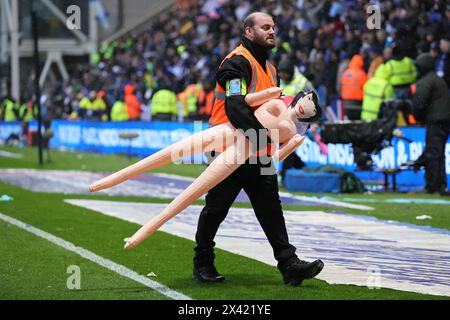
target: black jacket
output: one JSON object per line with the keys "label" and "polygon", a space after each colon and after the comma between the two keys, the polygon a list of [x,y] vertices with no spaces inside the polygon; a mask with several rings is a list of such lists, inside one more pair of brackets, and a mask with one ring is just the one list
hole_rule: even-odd
{"label": "black jacket", "polygon": [[434,60],[429,54],[421,54],[416,60],[416,66],[421,77],[416,84],[416,92],[413,98],[413,112],[417,120],[426,122],[427,123],[446,123],[450,124],[450,98],[446,83],[443,79],[437,76],[434,70]]}
{"label": "black jacket", "polygon": [[[253,129],[257,131],[264,128],[254,115],[253,109],[244,101],[245,95],[234,95],[225,98],[225,112],[231,124],[238,129],[242,129],[244,132],[250,129]],[[247,59],[240,55],[236,55],[224,62],[217,72],[216,79],[219,85],[225,89],[227,80],[237,79],[245,79],[248,86],[251,82],[252,72],[251,66]],[[244,47],[248,49],[253,56],[263,68],[265,70],[269,52],[265,49],[257,44],[253,43],[244,36],[241,40]],[[277,80],[278,86],[279,84],[279,80]]]}

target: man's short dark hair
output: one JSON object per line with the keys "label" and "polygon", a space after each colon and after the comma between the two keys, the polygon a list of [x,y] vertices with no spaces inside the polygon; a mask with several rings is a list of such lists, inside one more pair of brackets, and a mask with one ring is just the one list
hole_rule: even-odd
{"label": "man's short dark hair", "polygon": [[255,23],[255,18],[256,14],[262,14],[272,18],[274,18],[269,14],[261,12],[251,12],[245,19],[244,17],[243,24],[243,32],[245,32],[245,29],[248,27],[253,27]]}
{"label": "man's short dark hair", "polygon": [[249,14],[243,21],[243,26],[244,30],[248,27],[253,27],[255,23],[255,15],[253,14]]}

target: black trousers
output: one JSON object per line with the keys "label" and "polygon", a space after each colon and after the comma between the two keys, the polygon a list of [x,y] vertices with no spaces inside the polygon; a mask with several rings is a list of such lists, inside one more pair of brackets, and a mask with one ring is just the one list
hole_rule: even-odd
{"label": "black trousers", "polygon": [[206,204],[200,214],[196,236],[196,241],[197,245],[195,250],[194,264],[201,265],[212,263],[214,259],[213,247],[215,246],[214,238],[220,225],[227,215],[230,208],[242,188],[244,189],[250,200],[257,218],[269,242],[272,247],[275,258],[278,262],[278,268],[283,273],[289,264],[298,259],[295,253],[296,248],[289,243],[286,227],[278,192],[278,186],[277,177],[272,163],[268,158],[269,164],[250,164],[249,161],[242,165],[232,174],[207,193],[206,198]]}
{"label": "black trousers", "polygon": [[445,147],[449,134],[450,128],[450,124],[428,124],[426,130],[426,145],[422,160],[425,164],[425,175],[426,185],[425,187],[428,192],[441,192],[446,190],[447,185],[445,167]]}
{"label": "black trousers", "polygon": [[350,120],[360,120],[361,118],[362,105],[362,101],[356,100],[343,100],[344,111],[349,121]]}

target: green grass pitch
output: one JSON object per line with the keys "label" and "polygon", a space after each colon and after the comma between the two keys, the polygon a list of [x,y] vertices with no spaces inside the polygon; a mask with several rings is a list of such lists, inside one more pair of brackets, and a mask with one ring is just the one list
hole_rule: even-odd
{"label": "green grass pitch", "polygon": [[[366,287],[347,285],[331,285],[316,279],[305,281],[302,286],[296,288],[285,286],[277,269],[261,262],[218,249],[216,251],[216,266],[227,278],[226,283],[209,285],[192,282],[192,262],[194,242],[162,232],[156,232],[149,240],[130,252],[123,251],[123,234],[132,234],[137,229],[135,224],[65,203],[64,199],[95,199],[143,202],[169,202],[168,200],[133,197],[116,197],[92,195],[74,195],[32,192],[0,182],[0,195],[5,194],[14,197],[13,201],[0,202],[0,212],[72,243],[133,270],[142,275],[153,272],[157,275],[151,279],[195,299],[231,299],[262,300],[281,299],[286,300],[309,299],[447,299],[449,298],[387,289],[372,290]],[[41,238],[0,220],[0,299],[168,299],[164,295],[98,265]],[[23,159],[0,158],[0,168],[27,168],[67,170],[114,171],[135,162],[137,158],[129,159],[123,156],[110,155],[106,156],[77,152],[52,150],[52,162],[38,166],[36,149],[24,149],[1,146],[0,150],[23,154]],[[368,215],[382,219],[399,221],[445,229],[449,229],[450,223],[447,205],[366,203],[376,209],[372,211],[342,209],[347,213]],[[205,167],[198,165],[170,165],[156,171],[196,177]],[[81,290],[71,290],[66,287],[68,276],[67,269],[70,265],[78,265],[81,271]],[[422,195],[384,193],[369,196],[374,199],[431,197]],[[330,210],[326,207],[285,205],[283,209],[296,210]],[[422,214],[432,215],[432,220],[416,220],[415,217]],[[249,207],[249,204],[235,203],[235,207]],[[368,195],[350,195],[367,199]],[[337,199],[347,196],[328,195]]]}

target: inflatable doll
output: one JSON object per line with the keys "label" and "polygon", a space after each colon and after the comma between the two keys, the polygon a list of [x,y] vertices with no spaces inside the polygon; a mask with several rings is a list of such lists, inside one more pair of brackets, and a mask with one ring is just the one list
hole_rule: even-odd
{"label": "inflatable doll", "polygon": [[[91,192],[109,188],[146,171],[151,170],[181,159],[186,156],[203,152],[216,151],[221,152],[209,165],[196,180],[169,204],[165,209],[137,231],[126,243],[125,249],[131,249],[150,236],[166,222],[179,213],[204,194],[222,181],[232,173],[252,155],[252,145],[241,130],[237,130],[229,123],[225,123],[204,130],[182,140],[128,167],[123,169],[92,184],[89,188]],[[316,95],[313,91],[301,92],[294,97],[285,97],[279,98],[282,89],[275,87],[246,95],[245,100],[252,107],[260,105],[255,111],[255,116],[267,131],[273,146],[281,145],[273,154],[275,160],[280,161],[284,159],[301,145],[309,122],[316,121],[322,113]]]}

